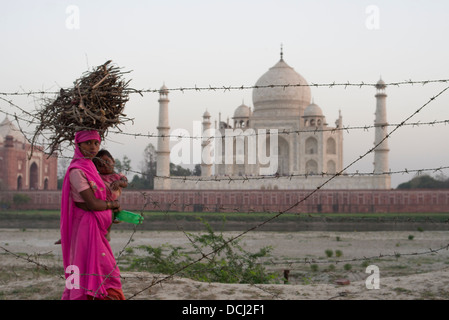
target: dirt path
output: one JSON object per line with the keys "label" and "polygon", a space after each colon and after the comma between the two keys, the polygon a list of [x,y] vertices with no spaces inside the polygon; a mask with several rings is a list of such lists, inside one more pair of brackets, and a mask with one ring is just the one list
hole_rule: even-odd
{"label": "dirt path", "polygon": [[[273,247],[271,259],[264,264],[268,270],[277,272],[281,279],[277,284],[263,285],[204,283],[194,281],[176,276],[170,277],[142,272],[122,271],[124,295],[135,300],[182,300],[186,299],[231,300],[239,299],[258,300],[379,299],[449,299],[449,252],[446,248],[449,242],[447,231],[426,231],[422,232],[398,231],[347,232],[327,231],[306,231],[301,232],[250,232],[240,239],[241,246],[252,253],[265,246]],[[58,229],[0,229],[0,271],[0,299],[59,299],[64,285],[60,248],[53,242],[59,238]],[[183,232],[142,231],[116,230],[112,234],[111,247],[118,258],[125,247],[135,247],[139,245],[150,245],[154,247],[166,244],[189,247],[189,241]],[[370,289],[374,282],[366,283],[366,279],[375,277],[366,271],[369,265],[379,268],[379,288]],[[284,270],[289,270],[289,281],[285,285],[281,277]],[[235,236],[240,232],[226,232],[225,237]],[[340,279],[350,280],[346,285],[337,284]],[[332,250],[333,255],[328,257],[325,250]],[[339,250],[341,257],[335,257]]]}

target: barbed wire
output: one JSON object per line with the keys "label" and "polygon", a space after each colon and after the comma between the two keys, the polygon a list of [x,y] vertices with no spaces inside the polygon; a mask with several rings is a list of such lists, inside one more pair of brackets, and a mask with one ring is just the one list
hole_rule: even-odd
{"label": "barbed wire", "polygon": [[279,264],[283,264],[291,266],[295,264],[312,264],[310,263],[319,264],[327,264],[332,263],[336,264],[348,262],[367,261],[378,259],[394,257],[395,258],[405,257],[410,256],[417,256],[431,254],[439,253],[441,251],[449,249],[449,244],[444,244],[446,245],[441,246],[436,249],[429,248],[423,251],[407,252],[402,252],[384,253],[380,253],[377,255],[366,257],[367,256],[344,259],[332,259],[320,260],[314,259],[304,258],[300,260],[293,260],[277,261],[271,260],[270,263],[274,265]]}
{"label": "barbed wire", "polygon": [[[0,100],[4,101],[11,106],[16,108],[30,119],[26,119],[14,113],[0,109],[0,112],[14,117],[18,125],[20,126],[19,120],[26,122],[29,126],[33,124],[37,125],[41,122],[31,112],[27,111],[12,101],[2,97],[1,96],[18,96],[23,95],[30,96],[38,94],[44,95],[47,94],[57,94],[60,92],[43,90],[37,91],[27,91],[23,90],[23,92],[0,92]],[[385,124],[379,125],[375,125],[327,127],[327,125],[319,126],[312,126],[296,130],[282,128],[278,129],[278,134],[287,135],[297,135],[301,133],[310,133],[329,132],[333,133],[341,131],[360,130],[369,131],[369,129],[379,127],[395,127],[399,124]],[[225,90],[242,89],[273,88],[281,87],[284,88],[302,86],[327,87],[342,86],[349,87],[377,86],[377,83],[364,83],[366,82],[354,83],[349,82],[343,83],[336,83],[335,81],[331,83],[291,84],[280,85],[278,84],[270,84],[263,86],[221,86],[227,89]],[[157,138],[196,139],[200,139],[206,142],[224,137],[220,134],[217,136],[193,136],[181,134],[175,134],[163,135],[156,133],[150,133],[146,134],[140,133],[133,133],[118,131],[111,131],[111,133],[128,136],[151,138]],[[431,83],[447,83],[449,79],[414,81],[410,79],[402,81],[386,83],[385,86],[398,86],[419,84],[424,85]],[[236,132],[226,132],[226,138],[249,137],[265,134],[265,132],[251,131],[252,128],[246,128],[241,131],[231,127]],[[438,124],[447,124],[449,120],[433,120],[435,121],[418,122],[403,124],[402,125],[415,127],[423,125],[432,126]],[[166,89],[169,91],[179,91],[194,90],[198,91],[207,90],[216,90],[222,87],[198,87],[193,87]],[[130,89],[130,93],[145,93],[158,92],[161,90],[152,89],[138,90]],[[133,121],[133,119],[128,119],[128,121]],[[21,129],[24,134],[25,130]],[[92,129],[87,127],[85,129]]]}
{"label": "barbed wire", "polygon": [[[220,247],[207,253],[202,253],[201,257],[191,263],[183,268],[158,281],[152,281],[152,283],[130,297],[129,298],[131,299],[147,289],[172,277],[177,274],[182,270],[214,254],[223,248],[224,246],[241,238],[248,233],[257,229],[271,222],[300,204],[324,187],[329,182],[337,177],[342,175],[345,171],[374,150],[377,147],[381,144],[400,128],[404,126],[408,121],[422,110],[428,105],[443,94],[449,87],[447,87],[431,98],[414,112],[403,121],[395,126],[391,132],[385,135],[386,136],[372,148],[354,160],[338,172],[332,175],[325,181],[311,191],[303,198],[287,208],[280,211],[271,217],[226,240],[224,244]],[[133,233],[125,247],[130,243],[134,233]],[[441,80],[437,81],[446,83],[449,80]],[[447,249],[448,245],[437,250]],[[201,88],[195,88],[195,90],[200,91],[203,89]],[[332,84],[332,86],[343,85],[343,84]],[[401,84],[411,84],[411,82],[405,82]],[[230,86],[229,88],[225,88],[225,90],[231,90]],[[190,88],[184,88],[180,91],[186,90]],[[428,252],[436,252],[435,250],[431,250]],[[430,82],[427,80],[423,85]],[[363,82],[360,86],[366,85]],[[388,84],[392,86],[392,83]],[[347,86],[350,84],[345,84]]]}
{"label": "barbed wire", "polygon": [[[369,262],[373,261],[379,261],[393,257],[397,260],[407,257],[425,255],[433,255],[449,248],[449,244],[440,246],[436,249],[429,248],[425,251],[420,250],[409,252],[394,251],[393,253],[380,253],[377,255],[340,259],[319,259],[307,257],[292,260],[290,259],[281,261],[270,258],[261,263],[273,266],[282,266],[284,271],[290,269],[296,265],[340,264],[350,262],[365,261]],[[142,293],[156,285],[160,285],[169,280],[172,280],[177,274],[182,276],[182,272],[195,263],[208,258],[209,254],[199,251],[201,257],[187,266],[181,268],[175,272],[164,276],[150,275],[145,276],[137,275],[119,276],[125,280],[136,278],[144,282],[151,280],[149,285],[131,294],[127,299],[133,299]],[[29,263],[36,265],[36,267],[47,270],[51,275],[51,271],[48,266],[33,259],[33,255],[28,255],[24,256],[13,252],[1,246],[0,247],[6,253],[12,255]],[[269,295],[274,299],[283,299],[282,294],[278,288],[271,288],[262,286],[252,283],[247,283]],[[54,275],[64,281],[64,277],[59,274]],[[97,274],[78,274],[82,275],[105,276]],[[196,244],[189,239],[195,249]],[[229,273],[233,270],[227,270]]]}
{"label": "barbed wire", "polygon": [[[198,92],[207,91],[223,91],[225,92],[235,90],[266,89],[264,88],[281,88],[286,89],[292,87],[327,87],[325,88],[341,87],[345,88],[352,87],[357,87],[359,88],[368,86],[375,87],[378,83],[373,83],[361,81],[362,82],[334,82],[322,83],[312,83],[308,84],[300,83],[278,84],[256,85],[227,85],[214,86],[210,85],[206,86],[198,86],[196,85],[189,87],[163,88],[165,92],[176,91],[182,92],[189,91],[194,91]],[[397,87],[405,85],[416,85],[418,84],[423,85],[438,83],[448,83],[449,79],[445,79],[415,80],[409,79],[405,80],[385,83],[384,85]],[[0,92],[0,95],[5,96],[21,96],[44,95],[52,94],[53,95],[59,94],[60,91],[32,90],[26,91],[22,90],[22,92],[17,91],[13,92]],[[123,90],[131,94],[137,94],[141,95],[144,93],[160,93],[162,89],[153,89],[150,88],[146,89],[127,89]]]}
{"label": "barbed wire", "polygon": [[[411,118],[418,113],[423,109],[430,103],[440,96],[449,89],[449,87],[446,87],[437,94],[429,99],[427,102],[420,107],[397,126],[389,133],[375,145],[373,149],[369,149],[366,153],[353,161],[342,170],[340,171],[320,185],[314,190],[312,191],[302,199],[297,202],[286,209],[281,211],[270,218],[248,229],[234,237],[232,237],[224,243],[226,244],[236,240],[240,238],[246,234],[254,230],[258,229],[264,225],[276,219],[282,215],[306,200],[337,176],[341,175],[343,172],[368,154],[375,148],[383,143],[386,139]],[[203,256],[207,258],[207,255]],[[214,253],[212,251],[210,254]],[[201,260],[205,258],[200,258]]]}
{"label": "barbed wire", "polygon": [[[254,175],[239,174],[233,175],[225,174],[221,175],[217,174],[210,176],[182,175],[176,175],[162,176],[155,173],[150,173],[147,171],[142,171],[134,170],[130,168],[126,168],[120,172],[127,175],[132,174],[168,180],[179,180],[185,182],[192,182],[196,183],[203,182],[218,182],[225,181],[229,183],[241,181],[243,183],[253,180],[279,180],[286,179],[291,180],[294,178],[306,178],[334,176],[336,172],[304,173],[280,174]],[[449,169],[449,165],[443,165],[438,167],[428,168],[411,169],[405,168],[401,170],[394,170],[375,172],[374,170],[369,172],[362,172],[358,170],[354,172],[344,172],[339,175],[341,176],[347,177],[366,176],[380,176],[404,174],[413,174],[420,175],[426,173],[439,173],[443,174],[443,171]],[[72,160],[74,156],[66,156],[62,155],[57,157],[60,159]],[[103,161],[102,159],[98,159],[99,161]]]}
{"label": "barbed wire", "polygon": [[[215,140],[229,138],[248,138],[254,136],[263,136],[270,132],[269,131],[275,128],[267,129],[265,131],[255,130],[255,128],[247,128],[243,129],[239,128],[229,128],[230,129],[225,135],[207,136],[200,135],[170,134],[148,133],[133,133],[121,131],[110,130],[109,133],[118,135],[147,138],[160,138],[179,139],[177,140],[185,139],[200,140],[203,142],[212,142]],[[448,125],[449,123],[449,119],[443,119],[423,122],[419,121],[411,123],[396,123],[377,125],[367,125],[334,127],[318,126],[295,130],[278,128],[276,133],[280,135],[298,135],[302,133],[311,133],[316,134],[322,132],[328,132],[335,133],[339,131],[345,131],[349,134],[351,130],[359,130],[368,131],[379,127],[382,128],[395,127],[399,125],[406,127],[410,127],[415,128],[423,126]],[[18,120],[25,121],[30,125],[37,123],[18,116],[15,114],[0,109],[0,113],[2,113],[13,117],[19,125]],[[19,128],[25,136],[32,133],[28,133],[19,127]],[[89,130],[91,127],[84,127],[83,129]],[[214,131],[220,131],[220,129],[214,129]]]}
{"label": "barbed wire", "polygon": [[[296,177],[308,178],[319,177],[324,177],[328,176],[333,177],[337,173],[325,172],[319,173],[290,174],[286,175],[259,175],[253,176],[243,175],[241,176],[237,175],[233,176],[229,175],[217,175],[213,177],[189,176],[159,176],[156,174],[151,176],[155,178],[178,180],[186,182],[188,181],[197,183],[202,182],[216,182],[225,181],[229,182],[242,181],[242,183],[252,180],[273,180],[286,179],[290,180]],[[345,176],[349,177],[360,176],[381,176],[399,174],[410,174],[415,173],[419,176],[425,172],[431,172],[435,173],[438,172],[442,173],[442,171],[449,168],[449,166],[441,166],[434,168],[407,169],[383,172],[358,172],[360,171],[339,174],[339,176]],[[143,172],[133,171],[127,170],[130,172],[143,175],[149,175]]]}
{"label": "barbed wire", "polygon": [[[260,228],[265,225],[274,220],[298,205],[303,202],[314,194],[333,179],[343,173],[347,169],[371,152],[375,148],[380,145],[393,133],[405,123],[429,104],[449,89],[449,87],[446,87],[437,94],[431,98],[397,126],[374,146],[374,148],[369,150],[364,154],[350,163],[350,164],[327,180],[305,196],[304,198],[298,201],[294,204],[276,214],[260,223],[242,232],[235,236],[230,238],[226,241],[222,247],[218,248],[219,249],[223,248],[226,245],[242,237],[246,234],[250,232]],[[204,259],[215,252],[212,250],[209,254],[206,254],[199,258],[195,263],[196,263]],[[146,287],[141,291],[139,293],[149,289],[149,287]],[[132,298],[136,295],[129,297]]]}

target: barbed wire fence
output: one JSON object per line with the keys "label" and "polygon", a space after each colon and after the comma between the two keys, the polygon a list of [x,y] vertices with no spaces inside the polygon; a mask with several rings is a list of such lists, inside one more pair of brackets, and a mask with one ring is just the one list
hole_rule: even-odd
{"label": "barbed wire fence", "polygon": [[[436,168],[407,169],[380,173],[370,172],[357,172],[347,173],[346,171],[359,161],[371,153],[383,142],[402,127],[409,126],[413,127],[424,126],[447,125],[449,120],[437,120],[430,122],[408,122],[425,108],[445,93],[449,88],[446,87],[430,98],[402,121],[399,123],[387,125],[393,129],[378,143],[355,159],[341,170],[335,173],[323,172],[317,175],[326,178],[324,182],[318,185],[303,198],[284,210],[273,211],[271,217],[227,239],[223,246],[239,240],[247,234],[260,228],[265,225],[270,223],[299,205],[315,194],[331,181],[342,175],[356,176],[365,175],[375,175],[379,174],[386,175],[431,172],[438,172],[448,168],[449,166],[443,166]],[[272,266],[280,264],[290,266],[295,265],[317,263],[317,264],[340,263],[355,261],[363,261],[388,257],[400,258],[404,256],[433,254],[448,249],[449,244],[435,249],[428,249],[414,252],[389,254],[381,253],[377,256],[334,260],[326,259],[322,260],[308,259],[293,259],[281,262],[273,260],[269,262]],[[0,107],[0,113],[13,117],[22,132],[26,135],[19,121],[25,122],[29,125],[36,124],[36,120],[31,113],[5,97],[16,96],[51,95],[58,92],[38,91],[31,91],[27,92],[0,92],[0,100],[10,107],[17,109],[22,115],[13,112],[7,111]],[[223,247],[207,252],[199,251],[199,258],[180,269],[164,277],[152,278],[149,284],[142,285],[142,289],[127,298],[132,299],[154,286],[159,285],[179,274],[184,270],[195,264],[216,254]],[[306,178],[314,174],[296,174],[284,176],[250,176],[202,177],[194,178],[197,183],[208,181],[215,181],[244,182],[253,179],[291,179],[295,177],[302,177]],[[243,86],[195,87],[183,87],[166,90],[179,92],[194,91],[200,92],[209,91],[224,91],[254,89],[261,88],[261,86]],[[324,130],[336,131],[341,130],[348,132],[352,130],[368,130],[375,127],[371,125],[324,129],[316,127],[312,130],[280,130],[278,134],[298,134],[302,132],[316,132]],[[449,78],[439,80],[390,82],[385,86],[424,85],[435,83],[449,83]],[[346,88],[351,87],[376,86],[374,83],[334,83],[310,84],[311,87],[326,87],[330,88],[338,86]],[[0,247],[5,253],[27,261],[45,269],[46,267],[29,256],[24,257],[5,248]],[[139,227],[135,226],[129,239],[117,256],[118,262],[125,251],[130,245]],[[156,134],[149,134],[122,132],[113,133],[137,137],[161,137],[168,138],[171,136],[160,136]],[[303,86],[301,83],[288,85],[268,85],[264,87],[268,88]],[[146,89],[144,90],[136,90],[132,93],[158,93],[159,89]],[[146,198],[145,204],[141,211],[142,215],[147,204],[151,202],[151,196],[143,193],[142,196]],[[181,139],[201,139],[201,137],[185,136],[172,136]],[[179,224],[175,221],[179,230],[183,232],[190,243],[192,240]],[[158,177],[166,179],[182,179],[186,181],[186,177],[171,177]],[[171,218],[169,205],[164,213]],[[273,298],[282,299],[278,294],[271,292]],[[144,172],[130,170],[134,173],[144,175]],[[268,289],[252,284],[265,292]],[[234,208],[237,212],[240,208]]]}

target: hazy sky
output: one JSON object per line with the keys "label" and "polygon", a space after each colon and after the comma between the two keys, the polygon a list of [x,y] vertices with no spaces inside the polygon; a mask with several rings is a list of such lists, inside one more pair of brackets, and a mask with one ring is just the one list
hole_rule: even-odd
{"label": "hazy sky", "polygon": [[[380,77],[388,83],[410,80],[415,81],[449,79],[448,57],[449,1],[354,1],[291,1],[285,0],[227,1],[60,1],[3,1],[0,22],[1,49],[0,92],[58,91],[60,87],[68,87],[84,72],[110,59],[125,70],[132,70],[130,87],[138,89],[159,89],[164,83],[169,88],[223,86],[251,86],[271,67],[278,62],[282,42],[285,61],[310,83],[375,83]],[[389,138],[391,171],[436,168],[449,165],[447,137],[449,126],[444,124],[401,127]],[[170,129],[184,128],[192,133],[193,121],[199,121],[206,108],[211,114],[214,122],[222,112],[222,119],[231,118],[234,110],[243,102],[253,108],[251,90],[170,92]],[[375,107],[375,88],[366,87],[327,87],[311,88],[314,101],[321,107],[329,124],[333,125],[341,109],[344,126],[369,126],[373,124]],[[400,123],[446,87],[449,83],[387,87],[387,110],[389,124]],[[157,134],[159,94],[147,93],[142,97],[133,93],[125,111],[128,116],[135,119],[134,124],[122,128],[126,133]],[[125,154],[130,158],[133,170],[140,171],[143,149],[151,142],[156,146],[156,139],[111,134],[104,145],[120,160]],[[347,130],[344,135],[344,165],[349,164],[373,146],[375,131],[371,130]],[[449,89],[409,121],[422,123],[449,119]],[[38,96],[1,96],[30,111],[40,104]],[[372,172],[373,155],[369,155],[351,167],[348,171]],[[0,100],[0,122],[5,118],[4,112],[21,112]],[[413,174],[397,174],[392,176],[392,186],[412,178]]]}

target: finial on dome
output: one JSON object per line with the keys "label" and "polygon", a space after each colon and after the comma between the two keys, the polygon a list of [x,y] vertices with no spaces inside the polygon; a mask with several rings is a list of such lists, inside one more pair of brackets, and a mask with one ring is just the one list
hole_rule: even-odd
{"label": "finial on dome", "polygon": [[382,90],[386,88],[386,84],[382,79],[382,78],[381,76],[379,80],[376,84],[376,88],[380,90]]}
{"label": "finial on dome", "polygon": [[281,46],[280,55],[281,60],[283,60],[283,45],[281,42]]}

